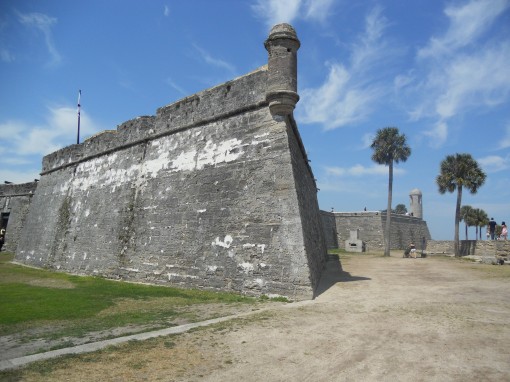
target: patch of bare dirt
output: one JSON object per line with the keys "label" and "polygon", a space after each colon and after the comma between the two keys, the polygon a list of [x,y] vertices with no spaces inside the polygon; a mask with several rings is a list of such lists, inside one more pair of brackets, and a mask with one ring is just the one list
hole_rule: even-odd
{"label": "patch of bare dirt", "polygon": [[182,334],[138,343],[60,361],[43,375],[36,371],[24,372],[22,381],[80,381],[84,380],[121,381],[374,381],[510,381],[510,294],[510,267],[479,264],[431,257],[423,259],[386,258],[368,255],[346,256],[341,269],[331,262],[322,280],[321,293],[315,300],[276,306],[243,318]]}

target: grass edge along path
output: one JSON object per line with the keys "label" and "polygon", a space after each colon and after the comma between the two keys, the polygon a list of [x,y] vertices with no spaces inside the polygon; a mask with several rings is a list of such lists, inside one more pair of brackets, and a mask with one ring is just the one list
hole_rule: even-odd
{"label": "grass edge along path", "polygon": [[50,333],[45,336],[79,336],[84,333],[100,329],[117,327],[130,324],[141,325],[149,323],[161,327],[176,326],[172,323],[173,319],[179,324],[215,318],[214,315],[190,312],[194,306],[208,306],[212,303],[230,305],[241,304],[247,306],[268,301],[272,299],[248,297],[233,293],[186,289],[164,286],[108,280],[101,277],[79,276],[19,265],[10,263],[14,255],[0,252],[0,287],[2,294],[0,301],[0,335],[9,335],[43,327],[50,328]]}
{"label": "grass edge along path", "polygon": [[22,367],[34,362],[42,361],[66,355],[74,355],[98,351],[108,347],[117,345],[132,341],[142,341],[158,337],[180,334],[193,329],[207,326],[255,314],[261,314],[261,310],[246,312],[207,320],[154,331],[135,334],[76,346],[54,350],[46,352],[20,357],[8,360],[0,361],[0,372],[18,368]]}

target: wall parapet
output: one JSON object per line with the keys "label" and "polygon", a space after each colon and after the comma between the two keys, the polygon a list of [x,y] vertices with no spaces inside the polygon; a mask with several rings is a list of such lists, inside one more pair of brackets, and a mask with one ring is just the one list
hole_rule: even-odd
{"label": "wall parapet", "polygon": [[[264,96],[267,78],[267,65],[244,76],[187,97],[169,105],[159,108],[156,116],[140,116],[118,125],[116,130],[106,130],[86,139],[83,143],[71,145],[54,152],[44,157],[42,167],[41,175],[43,175],[88,161],[95,158],[145,143],[169,135],[193,128],[203,126],[241,114],[269,106]],[[245,87],[249,87],[252,91],[246,91]]]}
{"label": "wall parapet", "polygon": [[35,192],[38,183],[34,181],[34,182],[23,183],[19,184],[6,184],[0,185],[0,197],[9,197],[24,196],[31,195]]}

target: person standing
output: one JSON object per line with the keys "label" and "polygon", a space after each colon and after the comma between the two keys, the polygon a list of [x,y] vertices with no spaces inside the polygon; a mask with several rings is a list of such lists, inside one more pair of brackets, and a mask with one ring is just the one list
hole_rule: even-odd
{"label": "person standing", "polygon": [[6,232],[4,228],[1,228],[0,231],[0,252],[2,249],[3,245],[5,241],[5,232]]}
{"label": "person standing", "polygon": [[501,239],[506,241],[507,240],[508,232],[507,227],[504,221],[502,222]]}
{"label": "person standing", "polygon": [[489,223],[489,227],[491,240],[495,240],[495,232],[497,223],[496,222],[493,217],[490,221]]}

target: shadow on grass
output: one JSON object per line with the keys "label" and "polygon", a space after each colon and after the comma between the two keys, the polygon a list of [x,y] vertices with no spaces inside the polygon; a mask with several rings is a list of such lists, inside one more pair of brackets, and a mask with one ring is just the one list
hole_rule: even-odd
{"label": "shadow on grass", "polygon": [[339,257],[334,255],[329,255],[328,260],[325,265],[323,270],[319,284],[314,293],[314,298],[315,298],[325,292],[335,284],[339,282],[366,281],[371,280],[370,278],[361,276],[354,276],[347,272],[343,270],[340,261]]}

